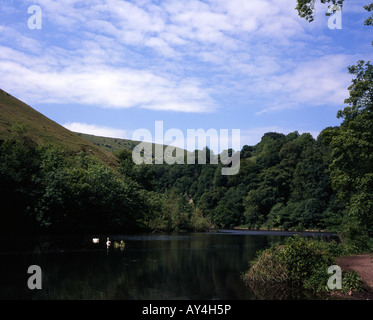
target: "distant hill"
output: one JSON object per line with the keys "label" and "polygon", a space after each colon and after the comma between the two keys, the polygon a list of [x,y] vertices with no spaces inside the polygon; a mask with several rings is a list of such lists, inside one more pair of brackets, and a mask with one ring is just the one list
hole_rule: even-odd
{"label": "distant hill", "polygon": [[[85,139],[91,143],[105,150],[106,151],[114,153],[120,150],[125,149],[131,152],[141,141],[136,141],[125,139],[105,137],[81,133],[76,132],[77,135]],[[155,157],[155,144],[151,143],[144,143],[147,144],[151,144],[153,152],[153,160]],[[178,148],[174,148],[182,151],[186,155],[188,151]],[[167,149],[167,145],[163,145],[163,150]],[[175,150],[174,153],[175,155]]]}
{"label": "distant hill", "polygon": [[103,163],[113,167],[118,163],[118,159],[113,154],[79,136],[78,134],[71,131],[58,124],[8,93],[0,89],[0,140],[4,140],[17,136],[17,126],[22,126],[26,128],[26,135],[39,144],[44,144],[51,143],[60,146],[63,150],[73,152],[86,151],[92,154]]}
{"label": "distant hill", "polygon": [[114,153],[120,150],[125,149],[129,151],[132,151],[135,146],[141,142],[137,141],[127,140],[128,139],[112,138],[108,137],[98,136],[76,132],[75,131],[76,134],[84,139],[97,146],[109,152]]}
{"label": "distant hill", "polygon": [[[85,151],[90,152],[102,162],[114,167],[118,163],[118,159],[114,153],[122,149],[132,151],[136,145],[141,142],[117,138],[103,137],[75,132],[70,131],[37,111],[25,103],[19,100],[0,88],[0,140],[4,140],[17,136],[17,126],[24,126],[26,129],[26,135],[39,144],[45,144],[49,143],[57,145],[61,147],[66,151],[74,152]],[[153,159],[155,154],[155,144],[152,144],[153,152]],[[164,151],[168,146],[163,146]],[[185,155],[187,152],[182,149]]]}

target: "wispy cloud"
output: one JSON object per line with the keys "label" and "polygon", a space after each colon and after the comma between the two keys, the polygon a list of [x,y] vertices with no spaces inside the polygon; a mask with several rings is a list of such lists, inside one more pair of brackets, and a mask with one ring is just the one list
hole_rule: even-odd
{"label": "wispy cloud", "polygon": [[[259,114],[293,108],[305,108],[313,104],[340,104],[344,100],[348,78],[345,67],[350,57],[329,49],[324,53],[313,48],[314,43],[329,43],[329,36],[312,35],[306,28],[309,24],[298,17],[294,5],[284,1],[262,0],[229,0],[186,1],[166,0],[162,1],[76,0],[39,0],[38,4],[43,9],[43,29],[32,33],[26,30],[26,20],[22,27],[19,22],[0,27],[0,85],[12,93],[33,103],[71,103],[84,104],[107,108],[133,108],[190,113],[211,112],[225,107],[218,98],[223,91],[228,95],[242,95],[262,101]],[[35,3],[31,0],[23,0],[22,8]]]}
{"label": "wispy cloud", "polygon": [[333,105],[338,104],[341,108],[344,101],[348,96],[348,87],[352,77],[347,72],[347,65],[351,64],[357,57],[340,54],[331,56],[326,55],[320,58],[301,62],[292,69],[280,75],[276,75],[264,80],[260,85],[260,91],[271,93],[277,92],[276,99],[268,106],[265,107],[256,114],[260,114],[287,109],[301,108],[302,104],[315,106],[322,105]]}
{"label": "wispy cloud", "polygon": [[71,131],[81,133],[90,134],[98,136],[117,138],[127,139],[131,139],[132,137],[132,132],[126,130],[114,128],[106,126],[102,126],[94,124],[90,124],[75,122],[70,122],[72,123],[67,123],[63,124],[64,127]]}
{"label": "wispy cloud", "polygon": [[[12,49],[4,48],[3,54],[0,54],[0,76],[8,89],[24,98],[41,103],[73,103],[94,105],[105,108],[128,108],[135,107],[149,109],[185,112],[208,112],[214,109],[214,102],[207,92],[197,80],[191,79],[179,79],[167,74],[157,75],[149,71],[130,68],[115,68],[101,64],[84,66],[70,62],[69,65],[55,67],[51,65],[39,65],[40,58],[29,57],[30,65],[25,64],[26,56],[20,52]],[[58,63],[63,64],[63,56]],[[48,56],[45,61],[49,60]]]}

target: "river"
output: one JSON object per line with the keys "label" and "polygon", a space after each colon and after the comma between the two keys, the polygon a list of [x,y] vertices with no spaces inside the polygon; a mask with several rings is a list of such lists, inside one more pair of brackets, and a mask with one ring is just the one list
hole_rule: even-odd
{"label": "river", "polygon": [[[241,281],[240,276],[249,266],[249,262],[255,257],[258,250],[268,247],[272,243],[283,242],[292,232],[276,232],[224,230],[218,232],[198,233],[147,234],[129,235],[55,236],[0,238],[0,249],[0,300],[22,299],[49,300],[73,299],[102,300],[172,300],[176,299],[209,300],[221,299],[226,300],[243,300],[266,299],[265,295],[246,286]],[[30,276],[27,272],[29,265],[38,265],[41,270],[42,289],[30,290],[27,284]],[[114,242],[125,242],[125,249],[114,248]],[[108,250],[105,243],[107,236],[111,239],[111,245]],[[331,236],[327,234],[306,233],[310,236]],[[92,237],[99,237],[99,243],[92,243]],[[306,300],[306,297],[297,293],[297,298]],[[285,294],[285,298],[295,298]]]}

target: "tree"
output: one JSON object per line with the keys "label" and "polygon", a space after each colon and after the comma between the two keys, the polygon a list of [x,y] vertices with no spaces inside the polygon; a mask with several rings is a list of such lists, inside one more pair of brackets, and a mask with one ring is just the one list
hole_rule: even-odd
{"label": "tree", "polygon": [[[315,13],[315,4],[316,0],[297,0],[297,4],[296,9],[298,11],[298,15],[302,18],[304,18],[311,23],[314,19]],[[327,3],[331,5],[337,5],[341,7],[343,6],[344,0],[320,0],[320,3],[325,4]],[[372,19],[373,15],[372,16],[366,19],[365,21],[365,25],[372,25],[373,21]],[[372,4],[364,6],[364,7],[368,12],[373,11],[373,2]]]}
{"label": "tree", "polygon": [[[372,16],[367,18],[365,21],[365,25],[371,26],[372,24],[373,26],[373,13]],[[365,8],[368,12],[369,12],[373,11],[373,3],[370,4],[363,7]]]}
{"label": "tree", "polygon": [[248,158],[250,158],[252,155],[253,147],[246,145],[245,144],[241,150],[240,155],[241,159]]}
{"label": "tree", "polygon": [[332,149],[333,160],[331,166],[331,173],[332,185],[337,191],[340,198],[344,200],[349,210],[349,214],[360,221],[360,227],[365,228],[372,233],[373,229],[373,146],[373,66],[368,62],[359,61],[357,65],[349,67],[349,72],[356,76],[349,88],[350,93],[350,97],[344,101],[350,105],[337,113],[338,117],[344,119],[338,130],[334,130],[329,142]]}
{"label": "tree", "polygon": [[[347,67],[349,72],[355,76],[349,89],[350,97],[344,101],[348,106],[338,112],[337,117],[342,118],[343,122],[339,128],[328,130],[324,133],[324,141],[328,143],[332,151],[332,162],[330,166],[332,185],[337,192],[339,197],[346,205],[348,214],[344,219],[340,235],[345,238],[357,248],[366,249],[368,245],[369,233],[373,233],[373,200],[372,196],[373,186],[373,87],[373,67],[370,63],[359,60],[356,65]],[[315,0],[298,0],[296,8],[300,16],[311,22],[314,18],[314,10]],[[323,3],[329,3],[342,6],[345,0],[319,0]],[[373,15],[366,19],[364,25],[373,26]],[[369,12],[373,12],[373,3],[363,7]]]}
{"label": "tree", "polygon": [[35,143],[30,139],[22,139],[18,141],[14,139],[10,139],[0,143],[0,186],[1,216],[0,231],[3,233],[26,232],[34,231],[36,224],[32,216],[32,209],[41,187],[36,178],[38,173],[40,161],[40,155]]}
{"label": "tree", "polygon": [[285,139],[285,135],[283,134],[273,132],[269,132],[264,134],[262,138],[260,143],[255,147],[255,151],[258,158],[256,162],[258,166],[262,169],[268,168],[280,162],[279,156],[279,152],[284,143]]}
{"label": "tree", "polygon": [[247,196],[244,200],[244,204],[246,209],[244,214],[245,216],[246,222],[250,228],[259,228],[267,221],[267,216],[274,205],[283,201],[279,197],[278,189],[276,187],[268,186],[261,184],[258,188],[250,191]]}
{"label": "tree", "polygon": [[245,196],[244,189],[240,186],[229,188],[219,201],[214,211],[213,217],[213,221],[217,226],[222,227],[231,227],[243,224],[244,222],[244,211],[243,200]]}

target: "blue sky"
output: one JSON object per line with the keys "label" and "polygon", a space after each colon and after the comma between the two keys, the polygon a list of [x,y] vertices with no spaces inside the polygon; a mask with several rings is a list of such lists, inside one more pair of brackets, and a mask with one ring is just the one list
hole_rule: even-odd
{"label": "blue sky", "polygon": [[[328,26],[327,5],[317,5],[315,21],[311,23],[299,18],[295,9],[296,0],[206,0],[202,1],[150,0],[121,1],[117,0],[33,0],[0,0],[0,87],[60,124],[74,131],[130,139],[135,130],[142,128],[154,131],[155,121],[163,121],[165,129],[177,128],[186,134],[187,129],[241,129],[241,145],[258,143],[265,132],[273,131],[287,133],[294,131],[309,132],[315,137],[325,127],[339,124],[336,114],[343,106],[351,79],[346,66],[355,64],[357,60],[372,60],[371,27],[363,26],[368,13],[362,7],[372,1],[346,0],[342,12],[342,29],[330,30]],[[32,5],[38,5],[42,13],[42,29],[30,29],[27,22],[32,16],[27,9]]]}

